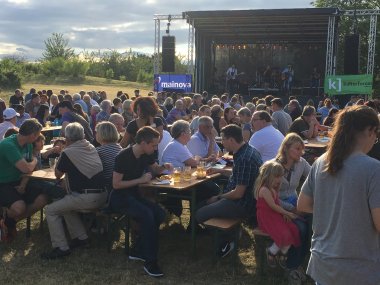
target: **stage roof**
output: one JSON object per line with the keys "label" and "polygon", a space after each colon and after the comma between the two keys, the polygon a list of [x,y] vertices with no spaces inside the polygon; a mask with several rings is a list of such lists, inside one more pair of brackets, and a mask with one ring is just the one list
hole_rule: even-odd
{"label": "stage roof", "polygon": [[209,11],[188,11],[182,13],[184,19],[187,19],[191,24],[194,20],[194,27],[198,35],[205,39],[213,41],[217,44],[251,44],[263,42],[271,42],[275,43],[279,42],[300,43],[325,43],[327,39],[328,25],[328,20],[329,16],[337,16],[340,11],[336,8],[308,8],[304,9],[285,9],[251,10],[231,10]]}

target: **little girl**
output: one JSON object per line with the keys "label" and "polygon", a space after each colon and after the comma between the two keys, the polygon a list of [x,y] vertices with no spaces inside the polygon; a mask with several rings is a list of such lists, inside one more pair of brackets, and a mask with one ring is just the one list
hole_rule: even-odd
{"label": "little girl", "polygon": [[255,190],[255,197],[257,201],[257,217],[259,228],[264,232],[268,234],[274,242],[271,246],[266,249],[268,265],[271,267],[276,267],[276,258],[279,264],[282,268],[286,268],[287,253],[291,245],[296,247],[300,246],[300,237],[298,229],[294,223],[290,220],[297,218],[297,215],[291,212],[284,210],[279,204],[278,192],[280,189],[281,182],[284,171],[282,165],[273,161],[265,162],[260,169],[260,173],[256,181]]}

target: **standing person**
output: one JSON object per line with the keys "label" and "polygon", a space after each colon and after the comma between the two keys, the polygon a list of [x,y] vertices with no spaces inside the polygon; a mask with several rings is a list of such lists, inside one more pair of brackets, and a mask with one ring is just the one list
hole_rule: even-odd
{"label": "standing person", "polygon": [[274,242],[271,246],[266,249],[267,259],[268,265],[271,267],[276,267],[276,258],[280,266],[285,269],[286,267],[287,255],[288,251],[292,245],[298,247],[300,243],[299,233],[296,225],[291,222],[291,220],[296,219],[297,215],[292,212],[286,210],[281,207],[279,202],[278,193],[280,190],[282,176],[284,175],[284,170],[280,163],[269,161],[262,165],[260,172],[255,184],[255,197],[257,201],[257,217],[259,228],[264,232],[268,234]]}
{"label": "standing person", "polygon": [[136,144],[121,151],[116,158],[113,175],[113,190],[110,196],[110,208],[114,211],[127,211],[128,215],[135,220],[140,226],[140,231],[136,242],[135,247],[131,248],[129,259],[144,261],[144,269],[147,274],[153,277],[160,277],[164,275],[158,264],[158,250],[159,244],[158,240],[160,224],[164,221],[165,211],[157,204],[141,196],[138,190],[138,185],[149,182],[154,174],[160,174],[166,170],[172,170],[171,164],[164,164],[160,166],[156,163],[152,155],[157,149],[160,137],[160,133],[149,126],[145,126],[138,130],[135,138]]}
{"label": "standing person", "polygon": [[[228,151],[233,153],[234,164],[232,174],[228,180],[227,186],[223,189],[223,193],[212,197],[208,199],[206,205],[198,209],[196,213],[196,219],[200,224],[211,218],[247,218],[256,214],[256,201],[253,197],[253,189],[255,181],[259,173],[259,169],[262,163],[260,155],[256,150],[243,141],[242,131],[240,127],[232,124],[224,127],[221,131],[223,147]],[[227,235],[220,246],[220,255],[223,257],[232,251],[235,245]],[[208,173],[220,173],[229,177],[229,173],[222,169],[210,169]]]}
{"label": "standing person", "polygon": [[140,97],[134,101],[133,106],[133,112],[137,114],[137,118],[130,121],[127,126],[125,134],[123,138],[120,142],[121,147],[125,147],[132,143],[135,143],[135,137],[139,129],[145,126],[150,126],[155,129],[160,133],[160,137],[162,137],[163,127],[163,122],[161,118],[157,117],[157,115],[159,108],[155,100],[151,97]]}
{"label": "standing person", "polygon": [[379,120],[376,113],[370,108],[365,106],[356,106],[342,110],[339,114],[333,128],[333,134],[327,152],[317,159],[313,165],[309,175],[302,187],[297,207],[299,211],[313,213],[313,233],[311,247],[311,253],[307,273],[319,284],[332,284],[336,285],[357,284],[380,284],[380,187],[380,162],[366,155],[376,142],[379,129]]}
{"label": "standing person", "polygon": [[238,71],[234,63],[227,69],[226,74],[226,88],[228,93],[229,91],[229,94],[234,94],[237,92],[238,86],[237,78],[238,74]]}
{"label": "standing person", "polygon": [[284,90],[286,94],[291,94],[292,84],[294,75],[294,71],[292,66],[291,64],[287,64],[289,65],[282,71],[281,75],[283,82],[283,90]]}

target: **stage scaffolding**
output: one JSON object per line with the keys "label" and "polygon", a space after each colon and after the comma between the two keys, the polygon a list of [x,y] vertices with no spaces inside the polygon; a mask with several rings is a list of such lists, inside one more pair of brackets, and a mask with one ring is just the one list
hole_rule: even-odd
{"label": "stage scaffolding", "polygon": [[[373,74],[375,62],[376,34],[377,17],[380,13],[380,10],[340,10],[336,8],[310,8],[306,9],[285,9],[265,10],[199,11],[195,11],[183,12],[182,15],[154,15],[155,27],[154,56],[154,74],[160,73],[160,40],[161,35],[160,30],[160,23],[171,18],[171,20],[186,20],[188,24],[188,47],[187,60],[188,74],[193,75],[193,91],[198,92],[202,91],[205,86],[204,80],[207,75],[206,69],[208,62],[204,50],[209,48],[208,44],[217,43],[223,40],[222,26],[226,19],[222,17],[228,16],[234,19],[234,25],[240,16],[243,21],[257,16],[268,15],[292,17],[304,16],[303,12],[306,12],[313,16],[319,16],[320,13],[327,17],[327,29],[324,41],[326,45],[326,54],[325,75],[334,75],[336,71],[336,57],[338,42],[338,33],[339,19],[341,16],[358,17],[370,17],[370,23],[368,43],[368,51],[367,74]],[[239,44],[252,38],[258,38],[264,34],[259,33],[250,36],[249,33],[261,29],[261,27],[254,23],[251,30],[245,25],[229,27],[236,39],[240,39]],[[307,26],[299,27],[300,35],[305,37],[304,42],[314,41],[313,38],[308,36]],[[209,32],[216,40],[211,41],[203,36]],[[233,41],[233,37],[226,39],[226,43]],[[212,35],[214,27],[216,34]],[[319,19],[318,25],[321,25],[321,20]],[[212,25],[213,18],[216,24]],[[319,37],[325,33],[320,32]],[[321,37],[316,40],[321,42]],[[283,40],[283,37],[277,40]],[[224,20],[219,23],[220,19]]]}

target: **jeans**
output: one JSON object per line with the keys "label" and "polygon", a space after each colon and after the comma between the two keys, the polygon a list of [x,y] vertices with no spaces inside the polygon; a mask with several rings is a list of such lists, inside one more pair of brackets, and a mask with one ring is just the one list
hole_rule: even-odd
{"label": "jeans", "polygon": [[138,243],[140,247],[141,252],[139,252],[144,259],[148,262],[157,260],[159,241],[159,227],[165,218],[165,212],[158,204],[140,197],[137,195],[129,195],[122,190],[115,190],[111,193],[110,200],[110,208],[115,211],[119,211],[121,209],[125,210],[128,215],[138,223],[140,227],[139,234],[139,239]]}
{"label": "jeans", "polygon": [[293,246],[289,249],[288,253],[287,264],[287,268],[291,270],[294,269],[298,268],[304,261],[307,253],[308,247],[308,222],[300,219],[293,220],[293,222],[296,225],[298,229],[300,234],[301,244],[298,248]]}

